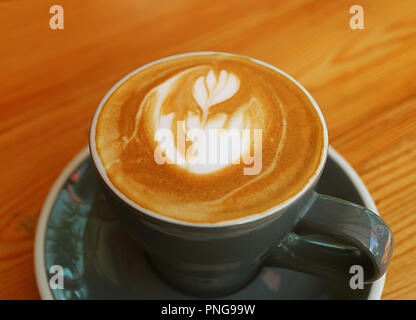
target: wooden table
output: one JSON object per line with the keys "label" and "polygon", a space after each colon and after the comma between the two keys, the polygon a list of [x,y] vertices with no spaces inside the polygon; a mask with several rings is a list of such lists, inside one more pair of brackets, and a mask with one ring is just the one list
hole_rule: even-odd
{"label": "wooden table", "polygon": [[[348,160],[361,176],[375,200],[382,216],[394,231],[395,248],[383,295],[383,299],[416,299],[416,3],[412,0],[390,1],[246,1],[238,0],[182,1],[128,0],[6,1],[0,3],[0,299],[39,299],[34,275],[33,260],[34,233],[41,206],[53,182],[71,158],[87,144],[90,121],[101,98],[117,80],[140,65],[165,56],[184,52],[210,50],[239,53],[266,61],[291,74],[307,88],[318,102],[326,118],[329,129],[330,143]],[[352,4],[361,4],[364,10],[364,29],[351,30],[349,9]],[[60,4],[64,9],[64,30],[50,30],[50,6]]]}

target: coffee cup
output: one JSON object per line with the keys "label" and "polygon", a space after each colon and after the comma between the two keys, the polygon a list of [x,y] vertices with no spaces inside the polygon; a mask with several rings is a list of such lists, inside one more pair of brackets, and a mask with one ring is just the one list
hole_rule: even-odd
{"label": "coffee cup", "polygon": [[[292,77],[273,66],[258,60],[233,54],[210,52],[197,52],[173,56],[150,63],[133,71],[114,85],[101,101],[92,121],[89,144],[92,161],[114,211],[130,234],[142,245],[150,262],[159,275],[178,290],[204,297],[223,296],[247,285],[265,265],[291,269],[338,281],[349,281],[353,265],[362,268],[364,282],[376,281],[384,274],[389,264],[393,248],[393,236],[389,227],[377,214],[357,204],[317,193],[315,189],[326,162],[329,144],[326,124],[318,105],[309,93]],[[260,168],[256,163],[255,150],[258,146],[253,132],[239,136],[237,152],[221,162],[199,163],[195,159],[202,153],[189,153],[189,162],[181,158],[190,149],[181,151],[186,146],[195,145],[190,133],[191,126],[200,128],[197,133],[209,132],[205,128],[221,127],[223,133],[231,128],[246,129],[262,129]],[[161,130],[175,125],[176,140],[167,134],[162,142],[157,137]],[[246,153],[250,162],[240,161]]]}

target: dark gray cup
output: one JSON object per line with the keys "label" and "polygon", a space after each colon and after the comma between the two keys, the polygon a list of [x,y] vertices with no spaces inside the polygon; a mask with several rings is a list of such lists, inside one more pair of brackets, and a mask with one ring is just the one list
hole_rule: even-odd
{"label": "dark gray cup", "polygon": [[[116,88],[132,75],[151,65],[147,65],[132,72],[117,83],[103,98],[95,114],[90,131],[90,151],[93,163],[115,212],[124,223],[125,228],[144,248],[150,261],[161,277],[180,290],[201,296],[210,297],[225,295],[246,285],[264,265],[288,268],[338,281],[347,281],[351,277],[350,268],[356,265],[362,267],[365,282],[375,281],[384,274],[389,264],[393,249],[393,236],[391,230],[377,214],[359,205],[343,200],[319,194],[314,191],[325,164],[328,150],[328,138],[326,125],[322,114],[313,98],[298,82],[277,68],[252,58],[257,63],[264,65],[284,75],[302,89],[312,102],[321,120],[324,130],[324,146],[320,163],[315,173],[301,191],[291,198],[267,211],[244,218],[211,224],[190,223],[166,217],[138,206],[119,191],[108,178],[95,148],[95,128],[98,116],[104,103]],[[212,52],[184,54],[212,54]]]}

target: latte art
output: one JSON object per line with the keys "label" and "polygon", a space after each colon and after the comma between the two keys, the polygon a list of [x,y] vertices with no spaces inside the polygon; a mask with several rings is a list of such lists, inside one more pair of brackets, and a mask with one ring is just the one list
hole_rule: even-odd
{"label": "latte art", "polygon": [[[192,173],[206,174],[220,170],[230,164],[240,164],[240,158],[244,158],[246,165],[254,162],[255,172],[244,169],[244,174],[258,174],[261,169],[261,133],[263,129],[255,129],[254,142],[250,144],[250,129],[256,124],[256,120],[249,111],[259,103],[254,96],[247,103],[243,103],[229,114],[212,110],[216,105],[232,98],[238,91],[240,84],[240,79],[234,74],[221,69],[218,75],[210,68],[206,76],[199,76],[194,81],[192,93],[193,101],[189,96],[184,99],[189,104],[181,106],[179,104],[174,112],[163,114],[164,105],[169,94],[182,94],[173,90],[183,90],[183,88],[175,86],[179,82],[184,81],[184,77],[194,79],[201,71],[205,71],[210,66],[201,66],[184,71],[163,82],[147,94],[140,107],[138,115],[144,107],[153,108],[153,123],[155,140],[159,143],[155,150],[155,160],[158,164],[173,163]],[[141,116],[136,116],[136,128],[129,140],[136,135]],[[251,145],[254,145],[254,157],[250,157]],[[176,112],[183,115],[184,119],[178,120],[181,116],[176,116]],[[188,148],[184,148],[187,141],[191,143]],[[155,95],[154,102],[149,100]],[[173,126],[176,118],[176,128]],[[262,128],[262,124],[257,123],[260,128]],[[176,132],[176,140],[173,133]]]}
{"label": "latte art", "polygon": [[212,106],[219,103],[224,101],[232,97],[238,90],[240,85],[240,81],[238,77],[232,73],[227,73],[227,71],[221,70],[218,77],[218,79],[212,70],[209,71],[206,77],[202,76],[197,79],[194,83],[193,96],[203,111],[204,117],[205,115],[203,123],[207,120],[206,116],[208,115],[208,109]]}
{"label": "latte art", "polygon": [[156,63],[144,68],[121,84],[106,101],[100,112],[95,130],[96,148],[107,174],[113,185],[134,202],[142,207],[166,216],[187,221],[205,223],[223,221],[262,212],[289,198],[298,192],[313,174],[320,162],[323,145],[323,129],[315,109],[302,90],[278,72],[243,57],[214,54],[203,54],[178,57]]}

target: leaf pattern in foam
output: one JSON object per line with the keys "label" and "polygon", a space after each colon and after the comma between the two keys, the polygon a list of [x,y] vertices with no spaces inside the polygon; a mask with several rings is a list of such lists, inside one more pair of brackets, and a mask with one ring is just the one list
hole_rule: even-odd
{"label": "leaf pattern in foam", "polygon": [[240,79],[234,74],[221,69],[221,71],[218,77],[215,74],[211,69],[206,76],[202,76],[197,79],[194,84],[193,93],[194,98],[201,108],[205,116],[205,118],[209,108],[214,105],[224,101],[230,98],[238,91],[240,84]]}

